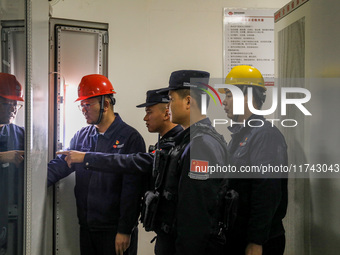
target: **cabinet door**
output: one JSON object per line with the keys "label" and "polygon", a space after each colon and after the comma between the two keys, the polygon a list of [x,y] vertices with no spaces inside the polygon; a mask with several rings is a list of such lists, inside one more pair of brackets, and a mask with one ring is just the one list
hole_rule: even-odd
{"label": "cabinet door", "polygon": [[[51,51],[55,58],[51,60],[52,69],[50,74],[54,88],[54,135],[54,150],[64,150],[68,148],[70,140],[79,129],[87,125],[84,117],[78,108],[79,102],[74,102],[77,98],[77,88],[82,76],[90,74],[100,74],[107,75],[107,56],[108,34],[106,24],[93,23],[54,19],[50,21],[51,45]],[[75,183],[75,175],[74,173],[55,184],[55,201],[54,205],[55,225],[55,250],[56,254],[79,254],[79,227],[76,212],[76,203],[73,190]]]}

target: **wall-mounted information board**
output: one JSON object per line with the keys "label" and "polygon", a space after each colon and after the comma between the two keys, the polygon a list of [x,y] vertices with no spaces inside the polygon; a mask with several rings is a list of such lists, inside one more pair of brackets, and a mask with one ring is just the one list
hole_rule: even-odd
{"label": "wall-mounted information board", "polygon": [[233,67],[237,65],[250,65],[259,69],[265,79],[266,85],[273,85],[274,69],[274,14],[277,9],[244,9],[224,8],[224,76],[226,76],[231,69]]}

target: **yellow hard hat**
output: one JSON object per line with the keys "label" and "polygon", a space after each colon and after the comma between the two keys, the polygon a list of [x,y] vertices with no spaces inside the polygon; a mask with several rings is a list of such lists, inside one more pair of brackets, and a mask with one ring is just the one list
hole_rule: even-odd
{"label": "yellow hard hat", "polygon": [[[226,77],[225,82],[225,84],[236,85],[257,86],[262,88],[266,90],[263,77],[259,70],[251,66],[245,65],[239,65],[234,67],[233,67]],[[224,88],[220,88],[217,90],[221,93],[225,93],[225,89]]]}

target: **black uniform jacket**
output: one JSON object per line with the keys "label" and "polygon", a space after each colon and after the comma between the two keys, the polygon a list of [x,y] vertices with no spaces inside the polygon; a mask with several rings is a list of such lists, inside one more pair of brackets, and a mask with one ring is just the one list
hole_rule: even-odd
{"label": "black uniform jacket", "polygon": [[[233,178],[229,180],[230,188],[235,189],[239,194],[239,203],[238,214],[233,233],[238,238],[243,238],[249,243],[255,243],[261,245],[268,240],[278,236],[284,234],[284,229],[282,223],[282,219],[286,216],[287,202],[287,174],[279,171],[274,174],[270,173],[248,173],[242,176],[247,178]],[[232,139],[228,146],[228,150],[231,160],[231,164],[235,165],[238,170],[256,166],[259,170],[262,167],[278,167],[287,165],[287,146],[284,138],[280,131],[269,122],[265,120],[262,116],[252,115],[246,123],[250,122],[252,126],[262,126],[260,127],[251,127],[248,125],[235,125],[229,128],[232,133]]]}
{"label": "black uniform jacket", "polygon": [[214,233],[217,227],[217,218],[216,214],[218,210],[218,194],[223,180],[214,178],[209,173],[208,167],[217,165],[222,166],[226,164],[227,157],[226,151],[219,141],[215,138],[207,133],[197,136],[193,135],[196,128],[202,128],[203,125],[207,128],[214,129],[211,125],[210,119],[206,118],[194,124],[180,134],[176,139],[180,143],[181,139],[186,135],[190,135],[190,142],[186,145],[179,162],[180,176],[178,187],[178,199],[175,220],[175,240],[176,254],[213,254],[214,247]]}
{"label": "black uniform jacket", "polygon": [[[114,173],[128,173],[132,174],[145,173],[151,173],[152,169],[153,161],[153,153],[144,153],[140,152],[132,154],[116,154],[93,152],[89,152],[85,154],[84,163],[84,167],[89,170],[101,171],[105,172]],[[173,138],[179,134],[183,129],[179,124],[169,131],[160,139],[159,146],[160,149],[170,149],[174,144]],[[100,166],[95,162],[101,162]],[[157,147],[157,144],[154,146]]]}

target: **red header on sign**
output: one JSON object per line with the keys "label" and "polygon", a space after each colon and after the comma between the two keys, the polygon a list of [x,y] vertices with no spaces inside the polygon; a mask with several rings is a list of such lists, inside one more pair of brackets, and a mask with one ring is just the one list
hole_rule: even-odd
{"label": "red header on sign", "polygon": [[283,18],[283,17],[287,15],[305,3],[309,1],[310,0],[293,0],[287,4],[279,10],[274,14],[274,21],[276,22]]}

